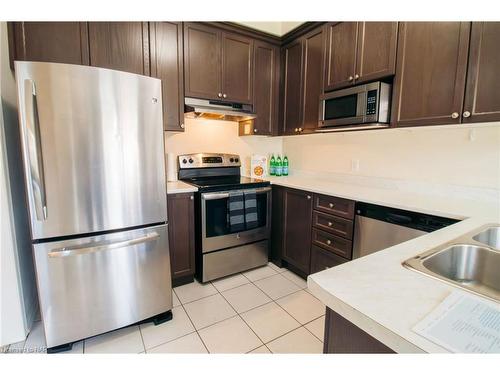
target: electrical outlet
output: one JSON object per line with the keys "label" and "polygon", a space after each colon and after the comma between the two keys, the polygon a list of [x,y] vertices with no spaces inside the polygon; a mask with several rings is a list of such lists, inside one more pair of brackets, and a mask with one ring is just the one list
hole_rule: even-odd
{"label": "electrical outlet", "polygon": [[351,162],[351,172],[359,172],[360,164],[360,163],[359,159],[352,159]]}

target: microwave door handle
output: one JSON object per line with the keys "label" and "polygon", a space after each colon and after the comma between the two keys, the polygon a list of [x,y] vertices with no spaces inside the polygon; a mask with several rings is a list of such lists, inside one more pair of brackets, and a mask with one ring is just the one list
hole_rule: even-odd
{"label": "microwave door handle", "polygon": [[32,187],[35,204],[35,209],[37,220],[42,221],[47,219],[47,206],[45,180],[43,162],[40,127],[36,91],[35,82],[29,78],[24,81],[25,95],[25,110],[26,144],[28,152],[29,166],[29,176],[31,180]]}
{"label": "microwave door handle", "polygon": [[367,96],[367,92],[368,91],[364,90],[358,94],[357,112],[357,116],[362,119],[362,121],[364,124],[366,120],[366,116]]}

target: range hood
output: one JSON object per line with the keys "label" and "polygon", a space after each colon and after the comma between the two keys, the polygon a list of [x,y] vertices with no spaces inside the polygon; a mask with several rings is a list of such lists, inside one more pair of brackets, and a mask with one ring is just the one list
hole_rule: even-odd
{"label": "range hood", "polygon": [[257,116],[253,112],[253,106],[249,104],[232,103],[215,100],[209,100],[186,97],[185,100],[185,117],[190,118],[201,118],[215,120],[235,121],[239,122],[253,119]]}

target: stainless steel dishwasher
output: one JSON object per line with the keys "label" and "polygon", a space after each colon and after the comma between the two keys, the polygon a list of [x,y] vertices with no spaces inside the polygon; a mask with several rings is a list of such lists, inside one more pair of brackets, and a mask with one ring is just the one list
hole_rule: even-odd
{"label": "stainless steel dishwasher", "polygon": [[458,220],[408,211],[376,205],[359,202],[357,201],[354,233],[353,254],[354,259],[376,252],[442,228],[457,222]]}

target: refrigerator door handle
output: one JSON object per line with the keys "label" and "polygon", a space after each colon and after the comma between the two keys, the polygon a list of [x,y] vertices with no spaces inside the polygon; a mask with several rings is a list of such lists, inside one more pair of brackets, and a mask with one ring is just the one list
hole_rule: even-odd
{"label": "refrigerator door handle", "polygon": [[35,208],[37,220],[42,221],[47,219],[47,207],[45,181],[41,143],[39,120],[37,102],[35,85],[34,81],[30,79],[24,80],[25,90],[26,125],[27,135],[26,143],[28,147],[30,176],[35,203]]}
{"label": "refrigerator door handle", "polygon": [[83,245],[85,246],[64,247],[55,249],[48,253],[48,257],[53,258],[58,257],[62,257],[79,255],[98,252],[108,250],[125,247],[152,241],[159,239],[159,234],[155,231],[144,236],[128,240],[114,242],[110,243],[102,244],[96,244],[95,246],[91,246]]}

